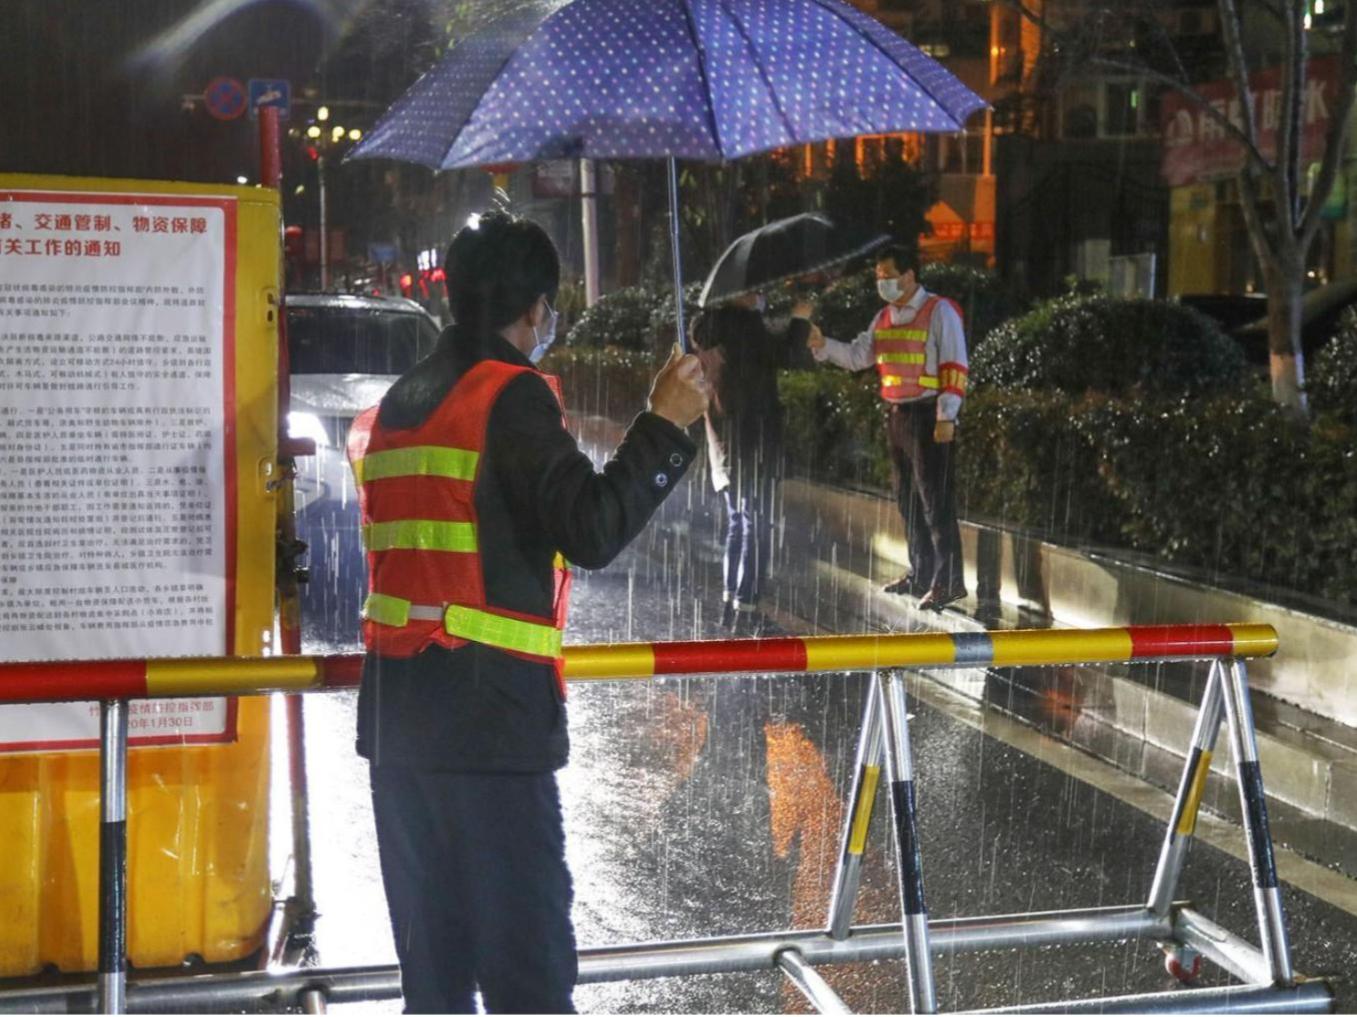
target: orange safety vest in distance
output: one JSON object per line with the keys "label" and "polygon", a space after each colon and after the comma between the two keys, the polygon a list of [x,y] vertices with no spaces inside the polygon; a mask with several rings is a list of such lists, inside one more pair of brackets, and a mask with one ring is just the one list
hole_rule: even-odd
{"label": "orange safety vest in distance", "polygon": [[944,301],[961,316],[960,308],[950,299],[930,294],[909,323],[897,326],[891,322],[891,306],[884,307],[873,324],[873,353],[880,380],[880,397],[889,402],[913,400],[945,390],[964,396],[968,369],[958,363],[948,362],[938,365],[938,374],[929,375],[926,370],[926,348],[931,319],[937,307]]}
{"label": "orange safety vest in distance", "polygon": [[[368,558],[369,592],[362,611],[365,648],[384,657],[410,658],[434,643],[452,649],[477,641],[523,659],[553,663],[564,696],[562,646],[570,582],[569,568],[558,552],[554,562],[554,606],[551,618],[526,615],[487,602],[476,506],[476,489],[491,411],[501,391],[513,378],[536,369],[488,360],[477,363],[461,377],[427,420],[415,429],[387,430],[378,423],[378,406],[358,415],[349,433],[347,452],[357,487],[363,539]],[[561,401],[559,382],[554,376],[541,375]]]}

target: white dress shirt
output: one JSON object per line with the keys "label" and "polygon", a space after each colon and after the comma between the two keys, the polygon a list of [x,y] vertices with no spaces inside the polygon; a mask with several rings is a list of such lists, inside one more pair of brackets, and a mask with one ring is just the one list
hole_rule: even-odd
{"label": "white dress shirt", "polygon": [[[926,339],[924,374],[935,377],[939,376],[939,363],[954,363],[964,368],[969,366],[963,326],[960,316],[948,301],[941,301],[933,310]],[[826,337],[824,348],[812,351],[816,362],[828,362],[850,371],[863,371],[875,366],[873,335],[874,318],[872,325],[850,342],[840,341]],[[920,285],[913,296],[903,305],[890,305],[891,325],[902,328],[912,322],[930,294]],[[937,396],[937,420],[955,422],[962,404],[962,397],[954,392],[940,392]],[[913,399],[894,402],[914,402],[935,398],[931,393]]]}

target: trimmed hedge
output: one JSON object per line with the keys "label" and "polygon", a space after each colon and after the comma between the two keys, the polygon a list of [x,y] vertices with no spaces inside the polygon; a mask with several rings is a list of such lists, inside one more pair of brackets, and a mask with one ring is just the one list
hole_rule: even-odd
{"label": "trimmed hedge", "polygon": [[[1061,543],[1090,542],[1142,551],[1168,561],[1324,597],[1343,604],[1357,604],[1357,431],[1330,417],[1309,428],[1295,424],[1262,394],[1171,400],[1123,399],[1105,395],[988,388],[973,393],[967,401],[958,438],[958,506],[962,515],[1030,529]],[[783,377],[789,463],[792,471],[839,483],[884,487],[889,475],[878,401],[870,386],[855,386],[844,373],[800,372]]]}
{"label": "trimmed hedge", "polygon": [[1000,325],[976,351],[971,364],[971,383],[1078,393],[1088,391],[1159,396],[1242,390],[1249,376],[1247,363],[1237,344],[1210,319],[1190,308],[1162,301],[1117,299],[1103,296],[1068,296],[1045,302],[1024,315]]}
{"label": "trimmed hedge", "polygon": [[662,297],[639,285],[616,291],[605,296],[581,313],[565,337],[567,346],[599,348],[609,346],[632,350],[646,350],[651,348],[653,335],[651,320]]}
{"label": "trimmed hedge", "polygon": [[550,351],[540,365],[544,372],[559,376],[569,409],[574,413],[628,419],[645,406],[653,376],[660,367],[655,355],[648,351],[636,351],[612,347],[596,348],[558,347]]}
{"label": "trimmed hedge", "polygon": [[1349,425],[1357,427],[1357,313],[1348,308],[1344,313],[1337,331],[1330,341],[1325,344],[1314,359],[1307,382],[1307,389],[1315,412],[1332,414]]}

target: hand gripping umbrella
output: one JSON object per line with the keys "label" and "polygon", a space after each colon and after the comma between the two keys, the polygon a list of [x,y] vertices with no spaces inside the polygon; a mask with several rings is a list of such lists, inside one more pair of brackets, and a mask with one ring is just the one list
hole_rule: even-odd
{"label": "hand gripping umbrella", "polygon": [[680,342],[685,344],[679,247],[677,159],[720,161],[790,146],[861,134],[962,130],[967,117],[985,104],[947,70],[879,22],[841,0],[531,0],[456,46],[388,110],[348,157],[411,160],[437,170],[552,159],[668,158],[671,237]]}

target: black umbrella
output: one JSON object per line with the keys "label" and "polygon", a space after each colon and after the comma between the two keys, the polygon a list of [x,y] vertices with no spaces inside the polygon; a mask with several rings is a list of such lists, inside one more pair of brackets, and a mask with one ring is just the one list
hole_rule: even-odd
{"label": "black umbrella", "polygon": [[788,280],[835,268],[888,244],[890,238],[883,234],[866,239],[847,236],[824,214],[805,213],[768,224],[736,239],[724,252],[707,278],[699,301],[703,307]]}

